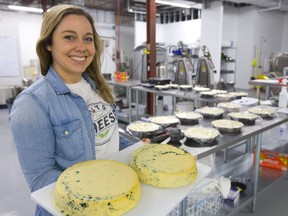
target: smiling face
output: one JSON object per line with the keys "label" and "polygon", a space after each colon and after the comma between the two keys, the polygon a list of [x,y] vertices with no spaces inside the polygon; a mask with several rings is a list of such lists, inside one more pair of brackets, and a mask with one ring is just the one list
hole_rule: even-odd
{"label": "smiling face", "polygon": [[47,48],[51,53],[53,61],[52,62],[52,66],[59,75],[64,81],[66,83],[75,83],[80,81],[82,73],[83,73],[92,61],[96,51],[95,50],[93,35],[93,31],[90,23],[86,17],[81,15],[66,15],[62,20],[56,28],[52,36],[52,45],[47,46]]}

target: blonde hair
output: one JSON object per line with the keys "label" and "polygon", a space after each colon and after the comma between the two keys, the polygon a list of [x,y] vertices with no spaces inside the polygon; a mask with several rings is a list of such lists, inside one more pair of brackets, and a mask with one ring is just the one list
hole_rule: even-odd
{"label": "blonde hair", "polygon": [[91,15],[78,6],[68,5],[63,5],[53,6],[49,11],[44,14],[42,23],[40,36],[37,42],[36,49],[37,54],[39,58],[40,64],[41,73],[44,77],[47,73],[49,68],[53,60],[50,51],[46,48],[53,43],[52,38],[54,32],[57,27],[64,17],[68,15],[81,15],[87,18],[91,25],[94,37],[94,44],[96,53],[91,63],[87,68],[86,71],[91,79],[93,80],[97,89],[104,100],[108,103],[114,103],[114,99],[112,95],[112,91],[101,72],[101,56],[103,51],[103,47],[99,36],[94,26],[94,21]]}

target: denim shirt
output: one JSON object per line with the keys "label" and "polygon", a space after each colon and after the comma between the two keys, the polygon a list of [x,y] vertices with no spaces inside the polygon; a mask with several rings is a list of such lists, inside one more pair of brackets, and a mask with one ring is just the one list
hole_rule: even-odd
{"label": "denim shirt", "polygon": [[[32,192],[56,181],[61,173],[67,168],[78,162],[95,159],[95,139],[94,128],[90,114],[82,97],[72,93],[51,66],[46,76],[41,79],[19,94],[13,104],[10,115],[10,126],[17,149],[18,157],[26,180]],[[95,91],[95,85],[85,72],[82,76],[89,82]]]}

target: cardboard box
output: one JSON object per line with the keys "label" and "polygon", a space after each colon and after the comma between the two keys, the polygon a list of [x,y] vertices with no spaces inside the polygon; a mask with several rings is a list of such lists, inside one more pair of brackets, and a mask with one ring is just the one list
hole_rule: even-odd
{"label": "cardboard box", "polygon": [[283,171],[288,171],[288,154],[285,154],[269,150],[263,149],[261,149],[260,156],[260,161],[259,165],[262,166],[271,168]]}

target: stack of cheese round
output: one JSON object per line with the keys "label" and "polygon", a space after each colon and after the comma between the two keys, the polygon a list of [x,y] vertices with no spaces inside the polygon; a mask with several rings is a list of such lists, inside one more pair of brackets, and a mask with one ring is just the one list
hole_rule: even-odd
{"label": "stack of cheese round", "polygon": [[76,164],[64,171],[57,180],[55,189],[53,195],[54,202],[58,210],[64,215],[107,215],[112,216],[121,215],[136,206],[139,201],[140,201],[142,192],[141,189],[137,174],[132,168],[125,164],[116,161],[108,160],[91,160]]}
{"label": "stack of cheese round", "polygon": [[196,163],[196,158],[192,155],[184,150],[170,145],[164,144],[146,144],[135,151],[132,156],[130,162],[131,167],[136,171],[140,179],[143,183],[158,187],[170,188],[174,188],[184,186],[193,183],[198,173]]}

